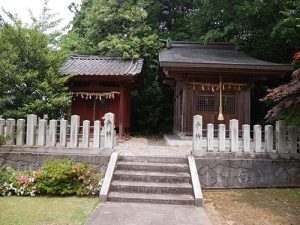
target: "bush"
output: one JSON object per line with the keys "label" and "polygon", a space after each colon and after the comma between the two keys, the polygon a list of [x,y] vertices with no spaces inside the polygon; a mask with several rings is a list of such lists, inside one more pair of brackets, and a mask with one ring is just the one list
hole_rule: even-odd
{"label": "bush", "polygon": [[37,182],[37,187],[42,193],[49,194],[71,195],[73,194],[82,195],[97,194],[99,191],[99,183],[101,176],[97,174],[97,170],[88,168],[87,164],[80,163],[70,160],[56,160],[51,162],[46,163],[42,169],[38,172],[36,176]]}
{"label": "bush", "polygon": [[87,164],[80,163],[70,160],[56,160],[51,162],[46,163],[43,168],[37,171],[17,172],[8,167],[4,167],[0,168],[0,195],[4,196],[13,194],[34,196],[37,194],[70,195],[94,195],[99,193],[99,189],[103,176],[104,175],[98,173],[96,169],[87,167]]}

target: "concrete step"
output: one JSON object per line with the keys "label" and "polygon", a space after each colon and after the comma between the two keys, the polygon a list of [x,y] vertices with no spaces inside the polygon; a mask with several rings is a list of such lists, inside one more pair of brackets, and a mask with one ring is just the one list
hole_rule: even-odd
{"label": "concrete step", "polygon": [[182,183],[186,182],[187,183],[191,182],[191,178],[189,173],[178,172],[173,173],[169,172],[170,173],[162,172],[156,172],[140,171],[120,170],[116,170],[114,174],[114,179],[117,180],[127,180],[134,181],[155,182],[161,182],[178,183]]}
{"label": "concrete step", "polygon": [[194,199],[192,195],[188,195],[170,194],[154,194],[136,193],[116,192],[110,192],[108,195],[108,201],[119,202],[130,202],[145,203],[166,204],[188,205],[193,205],[194,203]]}
{"label": "concrete step", "polygon": [[174,163],[183,164],[187,164],[188,162],[186,157],[158,157],[140,156],[120,156],[119,159],[119,161],[132,162],[141,162],[158,163]]}
{"label": "concrete step", "polygon": [[117,164],[117,169],[120,170],[126,170],[143,171],[147,171],[158,172],[156,171],[163,172],[186,172],[190,171],[187,169],[189,169],[187,164],[169,163],[159,163],[131,162],[127,162],[119,161]]}
{"label": "concrete step", "polygon": [[192,195],[193,193],[192,185],[188,183],[154,183],[146,182],[126,181],[122,181],[114,180],[111,184],[111,191],[124,192],[146,193],[165,194],[165,193],[170,194],[188,194]]}

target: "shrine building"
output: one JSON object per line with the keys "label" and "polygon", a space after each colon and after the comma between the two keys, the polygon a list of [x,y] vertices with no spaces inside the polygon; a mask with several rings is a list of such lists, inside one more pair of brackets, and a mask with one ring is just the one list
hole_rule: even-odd
{"label": "shrine building", "polygon": [[280,64],[268,62],[256,59],[247,55],[241,51],[237,45],[229,43],[219,43],[207,44],[191,42],[172,42],[167,44],[167,48],[163,49],[159,54],[159,60],[164,82],[174,87],[174,125],[173,129],[176,134],[187,135],[192,135],[193,116],[198,114],[203,116],[203,125],[205,128],[208,123],[216,124],[223,123],[228,127],[230,119],[238,119],[240,126],[243,124],[250,124],[251,114],[251,89],[255,83],[260,80],[281,78],[288,72],[293,71],[293,66],[286,64]]}
{"label": "shrine building", "polygon": [[115,114],[115,124],[120,136],[122,136],[127,133],[128,135],[130,128],[130,97],[131,91],[140,84],[142,79],[141,77],[142,73],[143,61],[142,59],[136,60],[122,60],[118,58],[95,56],[88,55],[90,56],[73,56],[68,59],[60,71],[62,74],[69,75],[73,75],[69,82],[69,86],[72,93],[73,94],[72,101],[71,113],[80,116],[81,122],[84,120],[90,120],[92,124],[96,120],[101,120],[105,113],[111,112]]}

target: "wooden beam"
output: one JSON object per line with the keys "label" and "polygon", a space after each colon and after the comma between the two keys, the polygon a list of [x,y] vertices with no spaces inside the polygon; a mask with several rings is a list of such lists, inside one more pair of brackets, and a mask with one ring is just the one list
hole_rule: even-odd
{"label": "wooden beam", "polygon": [[125,109],[124,105],[125,95],[125,88],[123,87],[121,87],[120,92],[120,97],[119,114],[119,135],[122,140],[123,136],[124,130],[125,129],[124,122],[124,113]]}

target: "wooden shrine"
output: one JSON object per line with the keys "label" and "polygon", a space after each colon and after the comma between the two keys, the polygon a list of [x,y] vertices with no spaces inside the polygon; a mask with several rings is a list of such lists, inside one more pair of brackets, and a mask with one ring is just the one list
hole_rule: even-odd
{"label": "wooden shrine", "polygon": [[72,114],[80,115],[81,121],[86,120],[91,120],[89,121],[101,120],[105,113],[111,112],[115,114],[115,119],[116,129],[121,137],[125,134],[128,134],[130,129],[130,96],[131,90],[140,84],[143,64],[143,60],[122,60],[117,58],[96,56],[92,56],[76,56],[70,57],[61,69],[61,73],[67,75],[71,74],[74,75],[69,82],[70,89],[73,95],[72,100]]}
{"label": "wooden shrine", "polygon": [[251,88],[256,81],[264,79],[282,77],[289,71],[294,70],[291,65],[280,64],[263,61],[253,58],[240,51],[239,46],[229,43],[216,43],[204,45],[203,43],[185,42],[171,42],[167,47],[160,52],[159,57],[160,65],[165,83],[174,87],[174,132],[178,134],[187,135],[192,135],[192,122],[193,116],[199,114],[203,116],[203,125],[205,128],[208,123],[218,124],[219,123],[224,123],[228,129],[229,119],[238,119],[240,124],[250,124],[251,115],[250,114]]}

